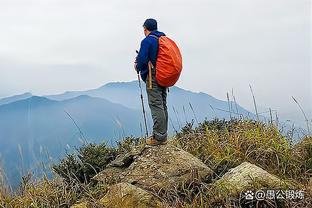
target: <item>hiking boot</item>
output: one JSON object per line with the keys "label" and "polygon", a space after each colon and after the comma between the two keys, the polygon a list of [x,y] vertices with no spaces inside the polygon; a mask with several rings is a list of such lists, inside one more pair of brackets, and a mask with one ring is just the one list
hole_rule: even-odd
{"label": "hiking boot", "polygon": [[166,145],[167,143],[167,139],[163,141],[159,141],[155,139],[153,138],[155,137],[151,137],[146,140],[146,144],[152,146],[162,145]]}

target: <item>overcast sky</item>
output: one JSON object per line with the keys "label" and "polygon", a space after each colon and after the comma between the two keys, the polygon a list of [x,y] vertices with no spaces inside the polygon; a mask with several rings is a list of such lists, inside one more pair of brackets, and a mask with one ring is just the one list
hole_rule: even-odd
{"label": "overcast sky", "polygon": [[129,81],[137,78],[133,70],[133,59],[143,37],[142,24],[146,18],[151,17],[158,19],[159,29],[175,40],[181,49],[184,60],[184,70],[178,85],[186,89],[205,92],[220,99],[226,100],[226,92],[230,92],[233,88],[238,102],[248,109],[252,109],[252,98],[248,84],[252,85],[258,105],[270,107],[292,119],[301,115],[291,96],[295,96],[312,119],[311,24],[311,0],[160,0],[156,1],[138,0],[0,0],[0,97],[29,92],[39,95],[58,93],[69,90],[81,90],[98,87],[110,81]]}

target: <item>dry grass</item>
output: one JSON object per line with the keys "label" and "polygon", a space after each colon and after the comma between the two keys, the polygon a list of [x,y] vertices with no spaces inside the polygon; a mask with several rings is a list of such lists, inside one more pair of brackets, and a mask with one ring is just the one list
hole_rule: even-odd
{"label": "dry grass", "polygon": [[238,165],[245,161],[255,164],[271,173],[278,175],[284,178],[301,179],[303,174],[307,174],[306,170],[302,169],[302,159],[299,152],[293,151],[293,147],[274,125],[259,122],[251,120],[233,120],[231,121],[217,120],[203,122],[198,128],[192,128],[191,124],[185,127],[181,133],[179,133],[173,141],[174,144],[189,152],[199,158],[217,173],[216,177],[223,175],[229,169]]}

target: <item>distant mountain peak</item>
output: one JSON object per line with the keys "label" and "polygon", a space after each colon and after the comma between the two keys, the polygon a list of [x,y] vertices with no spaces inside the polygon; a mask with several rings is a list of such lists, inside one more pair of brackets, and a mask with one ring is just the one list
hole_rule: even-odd
{"label": "distant mountain peak", "polygon": [[78,95],[78,96],[71,98],[63,100],[66,101],[73,101],[82,100],[91,99],[95,99],[95,98],[88,95]]}
{"label": "distant mountain peak", "polygon": [[110,82],[103,85],[98,89],[110,87],[115,87],[122,86],[122,87],[136,84],[139,82],[135,80],[131,81],[117,82]]}
{"label": "distant mountain peak", "polygon": [[22,94],[21,94],[8,97],[7,97],[0,99],[0,105],[8,104],[11,103],[16,102],[16,101],[25,99],[29,98],[33,96],[30,92],[26,92]]}
{"label": "distant mountain peak", "polygon": [[24,100],[24,101],[28,101],[32,102],[32,104],[47,103],[53,103],[58,101],[51,100],[45,97],[37,96],[33,96],[29,98]]}
{"label": "distant mountain peak", "polygon": [[32,96],[32,93],[28,92],[26,92],[22,94],[19,96],[24,96],[22,95],[27,96]]}
{"label": "distant mountain peak", "polygon": [[50,100],[48,99],[47,98],[35,95],[34,95],[28,99],[37,100]]}
{"label": "distant mountain peak", "polygon": [[11,99],[16,98],[14,97],[19,97],[30,96],[31,98],[32,94],[33,93],[27,92],[24,93],[12,96],[0,98],[0,100]]}

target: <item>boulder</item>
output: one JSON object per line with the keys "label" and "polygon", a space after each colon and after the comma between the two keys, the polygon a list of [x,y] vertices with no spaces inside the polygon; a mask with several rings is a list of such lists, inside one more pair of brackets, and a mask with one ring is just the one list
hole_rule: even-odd
{"label": "boulder", "polygon": [[[211,176],[213,171],[197,158],[185,151],[176,147],[169,145],[163,145],[159,146],[147,146],[135,156],[132,155],[132,163],[127,167],[117,167],[113,165],[114,167],[110,167],[93,178],[99,181],[107,181],[107,172],[111,172],[114,171],[114,176],[117,181],[133,184],[144,189],[157,191],[162,190],[170,190],[182,184],[186,184],[194,180],[199,181],[205,180],[206,178]],[[115,168],[115,170],[111,169]]]}
{"label": "boulder", "polygon": [[112,208],[128,207],[145,208],[156,208],[161,207],[161,202],[157,197],[150,193],[138,187],[128,183],[119,183],[110,187],[110,188],[108,192],[100,201],[105,207]]}
{"label": "boulder", "polygon": [[213,192],[217,198],[224,198],[232,196],[235,197],[242,192],[249,190],[254,190],[267,189],[265,188],[272,189],[286,189],[292,187],[290,184],[269,173],[261,168],[253,164],[245,162],[238,166],[229,170],[228,172],[224,174],[222,178],[216,181],[212,186]]}

